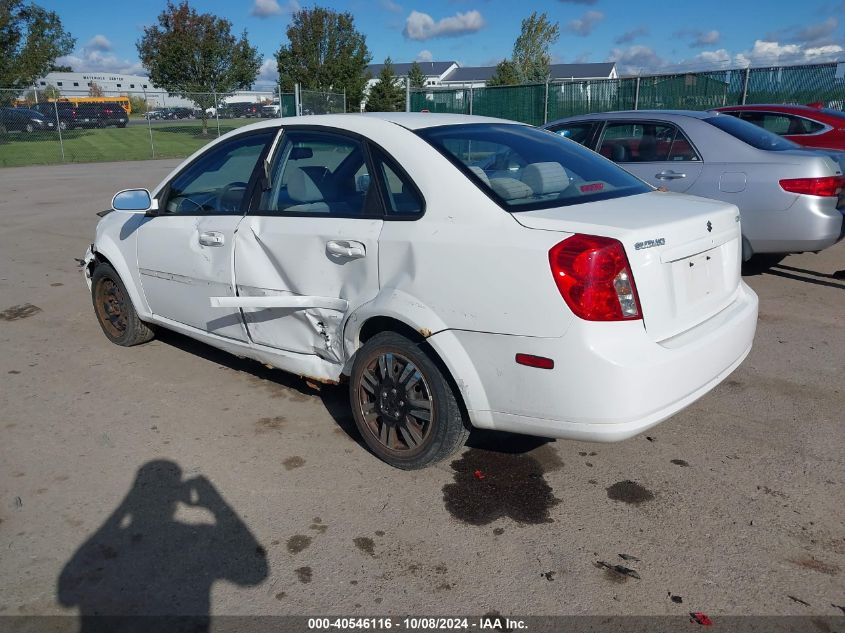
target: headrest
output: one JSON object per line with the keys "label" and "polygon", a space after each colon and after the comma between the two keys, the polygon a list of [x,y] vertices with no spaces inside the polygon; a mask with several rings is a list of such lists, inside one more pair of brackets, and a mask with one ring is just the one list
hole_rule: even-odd
{"label": "headrest", "polygon": [[525,198],[530,198],[532,195],[532,189],[523,182],[513,178],[507,177],[495,178],[489,180],[491,187],[496,194],[505,200],[511,200]]}
{"label": "headrest", "polygon": [[470,171],[471,171],[485,184],[489,186],[490,184],[490,180],[485,172],[481,167],[477,166],[469,166]]}
{"label": "headrest", "polygon": [[615,162],[627,162],[629,157],[628,148],[624,145],[619,144],[615,144],[611,146],[610,159]]}
{"label": "headrest", "polygon": [[532,163],[523,168],[522,175],[522,182],[531,188],[535,195],[540,195],[563,192],[570,184],[569,178],[565,170],[559,162],[542,162],[540,163]]}
{"label": "headrest", "polygon": [[323,196],[311,177],[303,170],[297,167],[293,167],[288,178],[288,193],[291,199],[300,203],[305,203],[323,201]]}

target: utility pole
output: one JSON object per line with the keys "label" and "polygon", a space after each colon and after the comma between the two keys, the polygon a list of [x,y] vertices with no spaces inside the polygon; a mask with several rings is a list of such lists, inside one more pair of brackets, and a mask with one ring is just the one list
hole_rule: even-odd
{"label": "utility pole", "polygon": [[410,77],[406,77],[405,82],[405,112],[410,112],[411,110],[410,84]]}
{"label": "utility pole", "polygon": [[145,89],[141,89],[143,90],[145,106],[145,117],[148,122],[148,127],[151,149],[151,157],[155,158],[154,144],[152,131],[151,124],[151,119],[149,115],[149,102],[147,98],[146,91]]}
{"label": "utility pole", "polygon": [[280,81],[277,86],[278,88],[278,118],[282,118],[283,115],[282,110],[282,87]]}
{"label": "utility pole", "polygon": [[548,121],[549,90],[550,74],[546,79],[545,86],[544,105],[544,109],[543,124],[545,125]]}
{"label": "utility pole", "polygon": [[301,116],[301,103],[300,84],[296,82],[294,87],[295,107],[295,116]]}
{"label": "utility pole", "polygon": [[746,67],[745,72],[743,90],[741,104],[744,105],[746,104],[748,87],[750,70],[750,65]]}
{"label": "utility pole", "polygon": [[634,104],[633,109],[638,111],[638,107],[640,88],[640,83],[641,79],[639,75],[636,78],[635,89]]}

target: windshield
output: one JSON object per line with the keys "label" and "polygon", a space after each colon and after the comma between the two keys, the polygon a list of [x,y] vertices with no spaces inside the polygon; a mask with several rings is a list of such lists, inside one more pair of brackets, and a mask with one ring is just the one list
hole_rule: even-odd
{"label": "windshield", "polygon": [[773,151],[780,151],[800,148],[798,145],[751,123],[732,116],[718,115],[703,120],[715,127],[760,150]]}
{"label": "windshield", "polygon": [[577,204],[644,193],[652,190],[649,186],[614,164],[591,151],[554,133],[519,124],[482,123],[425,128],[417,132],[464,172],[472,181],[509,211],[522,211]]}

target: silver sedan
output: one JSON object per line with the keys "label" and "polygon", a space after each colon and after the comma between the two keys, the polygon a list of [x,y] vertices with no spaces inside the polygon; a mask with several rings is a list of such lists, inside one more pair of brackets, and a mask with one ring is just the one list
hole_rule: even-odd
{"label": "silver sedan", "polygon": [[683,111],[630,111],[583,115],[555,121],[545,127],[602,154],[653,186],[733,203],[740,209],[743,235],[743,255],[746,260],[754,253],[784,253],[822,250],[842,239],[845,208],[845,161],[833,154],[808,151],[791,142],[737,118],[713,112]]}

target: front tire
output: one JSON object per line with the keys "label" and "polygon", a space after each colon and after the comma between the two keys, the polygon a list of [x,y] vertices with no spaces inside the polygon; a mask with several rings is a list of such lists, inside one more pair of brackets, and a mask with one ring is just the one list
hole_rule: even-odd
{"label": "front tire", "polygon": [[357,352],[350,380],[350,399],[356,424],[365,442],[375,455],[392,466],[406,470],[421,469],[444,459],[462,447],[469,435],[469,429],[464,420],[452,387],[443,372],[420,347],[405,337],[393,332],[382,332],[371,339]]}
{"label": "front tire", "polygon": [[140,320],[125,286],[119,276],[109,263],[101,263],[96,267],[92,276],[92,299],[96,316],[106,337],[115,344],[128,347],[147,342],[153,338],[154,334],[150,327]]}

